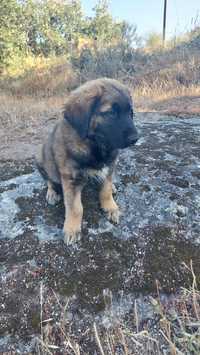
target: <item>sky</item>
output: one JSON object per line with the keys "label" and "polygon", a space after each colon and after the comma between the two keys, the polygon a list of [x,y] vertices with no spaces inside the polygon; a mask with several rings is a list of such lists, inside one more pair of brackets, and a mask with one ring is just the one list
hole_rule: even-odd
{"label": "sky", "polygon": [[[137,26],[137,33],[141,36],[145,37],[150,32],[162,32],[163,12],[164,0],[110,0],[110,10],[114,18],[127,21]],[[175,35],[178,35],[191,29],[192,23],[198,16],[198,22],[200,25],[200,0],[167,0],[167,16],[166,35],[168,38]],[[92,8],[96,5],[97,1],[95,0],[82,0],[82,4],[85,14],[89,16],[93,15]]]}

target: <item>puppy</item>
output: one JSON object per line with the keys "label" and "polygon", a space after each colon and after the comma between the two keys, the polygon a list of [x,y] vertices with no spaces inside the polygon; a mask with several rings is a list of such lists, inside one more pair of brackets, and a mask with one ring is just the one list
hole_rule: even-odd
{"label": "puppy", "polygon": [[83,212],[83,208],[81,200],[81,193],[89,175],[100,175],[103,179],[99,195],[100,203],[102,209],[107,212],[109,219],[115,223],[118,223],[119,217],[119,209],[113,198],[112,176],[119,149],[123,149],[135,144],[138,139],[137,131],[133,120],[134,116],[132,99],[129,90],[123,85],[114,79],[102,78],[85,83],[69,95],[65,106],[63,119],[57,123],[45,142],[42,147],[37,160],[37,165],[40,172],[47,182],[48,188],[46,198],[49,204],[55,204],[60,198],[60,193],[63,193],[65,209],[64,236],[64,242],[68,245],[78,241],[81,235],[81,228]]}

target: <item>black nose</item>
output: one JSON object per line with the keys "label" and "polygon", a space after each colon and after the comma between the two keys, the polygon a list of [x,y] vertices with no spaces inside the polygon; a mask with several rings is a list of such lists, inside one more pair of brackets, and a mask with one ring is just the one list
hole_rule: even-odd
{"label": "black nose", "polygon": [[137,142],[139,138],[138,135],[133,135],[128,137],[128,141],[129,145],[133,145]]}

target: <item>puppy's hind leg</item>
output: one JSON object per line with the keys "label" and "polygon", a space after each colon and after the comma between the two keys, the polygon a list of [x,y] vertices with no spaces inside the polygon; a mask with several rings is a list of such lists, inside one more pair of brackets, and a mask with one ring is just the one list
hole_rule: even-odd
{"label": "puppy's hind leg", "polygon": [[46,197],[47,202],[51,205],[55,205],[57,203],[61,200],[61,195],[56,192],[54,188],[52,183],[48,180],[47,185],[48,187]]}

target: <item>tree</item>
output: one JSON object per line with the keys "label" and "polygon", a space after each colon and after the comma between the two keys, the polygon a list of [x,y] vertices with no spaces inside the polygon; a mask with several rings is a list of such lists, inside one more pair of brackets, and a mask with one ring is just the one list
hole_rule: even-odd
{"label": "tree", "polygon": [[93,9],[95,13],[94,17],[90,19],[90,36],[92,36],[98,43],[98,47],[103,47],[108,46],[119,40],[120,34],[120,27],[113,19],[109,11],[109,4],[107,0],[99,0],[98,4]]}
{"label": "tree", "polygon": [[81,24],[83,16],[80,2],[79,0],[67,2],[63,0],[58,1],[52,0],[27,0],[24,4],[24,9],[27,38],[27,45],[31,52],[35,54],[42,54],[46,56],[51,54],[58,55],[65,53],[73,49],[76,44],[79,32],[80,32]]}
{"label": "tree", "polygon": [[0,20],[0,70],[7,66],[12,59],[16,56],[22,55],[26,50],[26,36],[23,30],[23,25],[21,7],[19,3],[15,0],[0,0],[0,15],[1,13]]}
{"label": "tree", "polygon": [[126,21],[122,21],[121,23],[120,21],[121,37],[121,41],[125,44],[132,47],[137,47],[141,40],[139,36],[137,34],[137,27],[134,25],[130,24]]}
{"label": "tree", "polygon": [[150,50],[157,50],[161,48],[162,46],[162,38],[161,34],[154,32],[150,32],[146,40],[146,47]]}
{"label": "tree", "polygon": [[43,56],[48,57],[52,55],[58,56],[63,54],[78,57],[82,49],[87,49],[93,51],[100,51],[109,48],[121,47],[124,52],[136,42],[136,28],[123,21],[115,21],[109,11],[109,4],[107,0],[100,0],[94,8],[94,17],[88,18],[83,15],[81,4],[81,0],[0,0],[0,66],[1,70],[11,63],[18,63],[18,60],[23,58],[31,54],[31,56]]}

